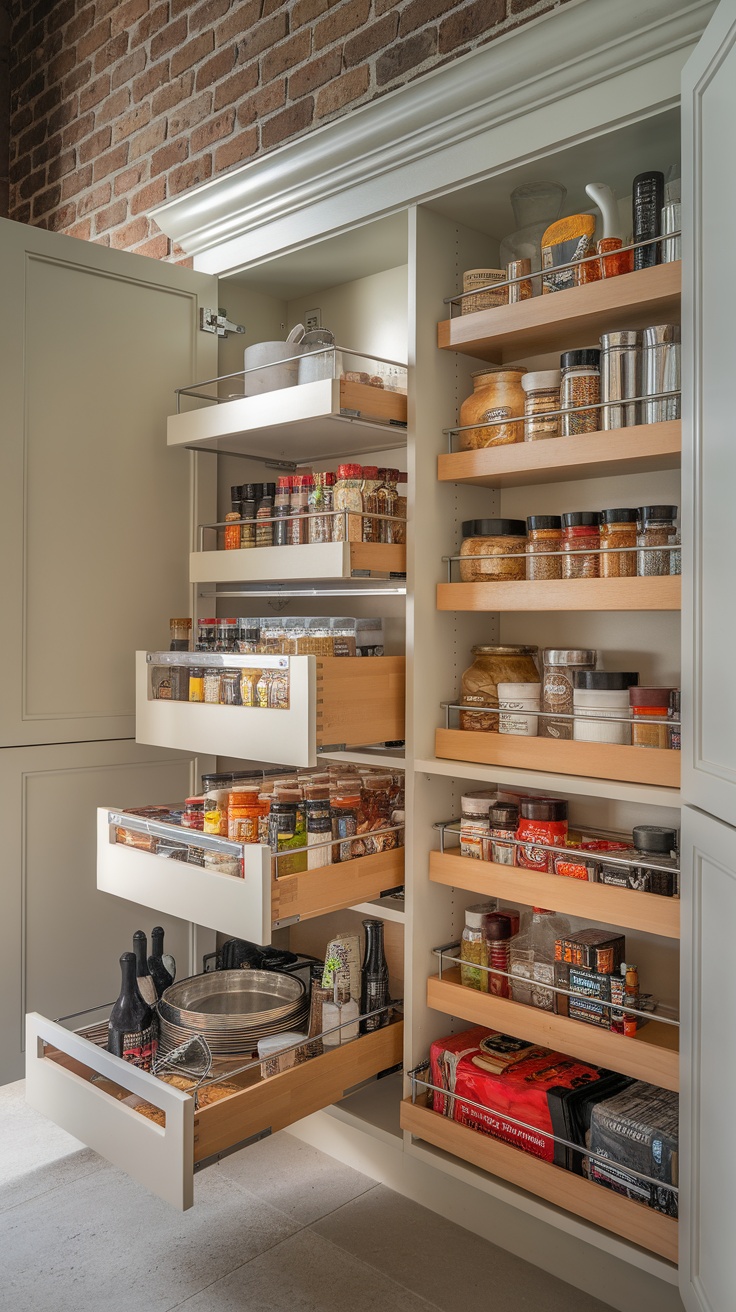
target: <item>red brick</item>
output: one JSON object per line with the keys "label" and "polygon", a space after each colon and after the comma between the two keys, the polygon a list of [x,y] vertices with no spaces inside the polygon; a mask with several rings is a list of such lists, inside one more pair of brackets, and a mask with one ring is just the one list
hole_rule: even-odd
{"label": "red brick", "polygon": [[70,124],[62,131],[62,148],[68,148],[76,144],[93,130],[94,126],[94,114],[90,111],[89,113]]}
{"label": "red brick", "polygon": [[261,142],[264,149],[271,149],[283,141],[303,131],[310,126],[313,120],[314,104],[312,97],[306,97],[268,120],[261,125]]}
{"label": "red brick", "polygon": [[[65,41],[70,44],[78,42],[81,37],[92,28],[94,22],[95,12],[94,4],[90,4],[85,8],[81,10],[71,19],[66,28],[64,34]],[[79,50],[77,50],[77,55],[79,59]]]}
{"label": "red brick", "polygon": [[215,151],[214,167],[217,174],[230,168],[255,154],[258,147],[258,133],[257,128],[253,127],[239,134]]}
{"label": "red brick", "polygon": [[230,108],[204,123],[192,133],[190,145],[192,153],[196,154],[231,134],[235,121],[235,108]]}
{"label": "red brick", "polygon": [[[159,234],[136,247],[134,253],[140,255],[162,260],[167,258],[169,253],[169,242],[167,237],[163,234]],[[193,267],[191,261],[189,267]]]}
{"label": "red brick", "polygon": [[445,15],[460,4],[460,0],[411,0],[403,10],[400,17],[399,34],[403,37],[434,22]]}
{"label": "red brick", "polygon": [[197,91],[208,87],[231,73],[235,65],[237,51],[235,46],[228,46],[218,51],[197,69],[196,80]]}
{"label": "red brick", "polygon": [[130,197],[130,211],[132,215],[144,212],[161,203],[166,199],[166,178],[162,175],[141,188]]}
{"label": "red brick", "polygon": [[105,151],[111,144],[112,131],[110,126],[105,126],[83,141],[79,147],[79,162],[84,163],[93,160]]}
{"label": "red brick", "polygon": [[118,249],[128,249],[147,238],[149,227],[147,217],[141,216],[125,224],[111,233],[111,246]]}
{"label": "red brick", "polygon": [[61,197],[62,201],[66,200],[73,196],[78,195],[92,185],[93,175],[93,168],[91,164],[84,167],[76,169],[73,173],[66,175],[62,180]]}
{"label": "red brick", "polygon": [[464,5],[440,24],[439,33],[439,52],[444,53],[455,50],[462,44],[488,31],[502,21],[505,16],[505,0],[475,0]]}
{"label": "red brick", "polygon": [[146,53],[144,49],[140,48],[133,50],[112,69],[112,84],[113,88],[129,83],[133,77],[144,69],[146,62]]}
{"label": "red brick", "polygon": [[206,92],[195,99],[182,104],[168,119],[167,138],[174,138],[183,132],[187,132],[200,123],[211,113],[212,103],[212,92]]}
{"label": "red brick", "polygon": [[59,155],[61,148],[61,135],[57,134],[54,138],[48,138],[33,150],[31,160],[32,168],[37,168],[46,164],[53,158]]}
{"label": "red brick", "polygon": [[130,149],[129,154],[131,162],[145,155],[150,154],[153,150],[162,145],[166,138],[166,123],[164,119],[158,119],[151,123],[133,136],[130,140]]}
{"label": "red brick", "polygon": [[[150,11],[138,24],[131,33],[131,47],[134,48],[146,43],[149,39],[161,30],[169,21],[169,6],[168,0]],[[152,52],[151,58],[155,60],[158,56]]]}
{"label": "red brick", "polygon": [[399,19],[397,13],[388,13],[361,31],[345,43],[343,53],[345,67],[350,68],[363,62],[376,52],[389,46],[396,39]]}
{"label": "red brick", "polygon": [[116,175],[113,186],[115,195],[127,195],[147,177],[149,164],[147,160],[142,160],[130,168]]}
{"label": "red brick", "polygon": [[172,76],[177,76],[184,72],[203,60],[214,48],[214,35],[213,31],[207,31],[188,42],[180,49],[174,52],[171,59],[171,70]]}
{"label": "red brick", "polygon": [[46,16],[46,23],[48,31],[52,31],[62,27],[73,18],[76,7],[76,0],[56,0],[52,7],[51,5]]}
{"label": "red brick", "polygon": [[262,80],[268,82],[282,73],[307,59],[311,50],[311,31],[303,29],[287,40],[271,48],[262,55],[261,62]]}
{"label": "red brick", "polygon": [[231,7],[231,0],[206,0],[193,8],[189,14],[189,31],[195,33],[205,28],[212,28],[216,21],[228,13]]}
{"label": "red brick", "polygon": [[238,40],[259,20],[261,12],[261,0],[243,0],[242,4],[237,2],[232,10],[215,29],[215,44],[218,48],[229,43],[233,40]]}
{"label": "red brick", "polygon": [[287,35],[288,29],[288,16],[286,12],[281,12],[259,22],[254,22],[250,27],[242,27],[238,44],[238,62],[246,62],[263,52]]}
{"label": "red brick", "polygon": [[76,53],[73,46],[62,51],[48,61],[49,80],[54,83],[60,82],[62,78],[72,71],[76,64]]}
{"label": "red brick", "polygon": [[188,25],[186,15],[172,23],[168,23],[152,38],[150,50],[151,60],[154,61],[178,47],[187,39]]}
{"label": "red brick", "polygon": [[89,241],[91,236],[91,219],[87,219],[77,223],[67,229],[66,235],[82,240]]}
{"label": "red brick", "polygon": [[110,74],[104,74],[90,83],[80,91],[79,102],[80,113],[84,113],[98,104],[110,94],[111,83]]}
{"label": "red brick", "polygon": [[180,137],[177,141],[168,143],[153,155],[151,161],[151,175],[155,176],[161,173],[167,173],[176,165],[187,159],[188,153],[188,140],[184,137]]}
{"label": "red brick", "polygon": [[339,75],[342,65],[342,49],[338,46],[317,56],[301,68],[296,70],[289,78],[288,90],[290,98],[295,100],[323,85]]}
{"label": "red brick", "polygon": [[256,121],[264,118],[283,106],[286,102],[286,80],[282,79],[261,88],[241,102],[237,110],[237,120],[240,127],[247,126]]}
{"label": "red brick", "polygon": [[60,153],[50,160],[48,168],[48,178],[49,182],[54,182],[66,176],[75,169],[76,157],[74,150]]}
{"label": "red brick", "polygon": [[177,168],[173,169],[168,178],[168,186],[169,194],[173,196],[197,186],[209,179],[212,173],[212,157],[208,155],[203,155],[195,160],[191,160]]}
{"label": "red brick", "polygon": [[[29,152],[39,145],[45,139],[46,133],[46,125],[43,121],[33,122],[33,124],[20,138],[18,144],[19,155],[23,155]],[[90,126],[93,121],[91,114],[90,117]]]}
{"label": "red brick", "polygon": [[168,83],[169,77],[169,59],[165,59],[150,67],[135,78],[132,84],[132,93],[134,104]]}
{"label": "red brick", "polygon": [[106,208],[98,211],[95,215],[94,227],[97,234],[117,226],[125,220],[127,213],[127,202],[123,199],[114,202]]}
{"label": "red brick", "polygon": [[67,96],[78,90],[82,87],[88,85],[92,70],[91,61],[86,61],[75,68],[62,80],[62,95]]}
{"label": "red brick", "polygon": [[106,19],[97,23],[78,40],[76,52],[77,60],[85,59],[103,46],[110,36],[110,19]]}
{"label": "red brick", "polygon": [[111,198],[111,185],[109,181],[99,185],[86,193],[80,200],[78,206],[78,212],[80,218],[108,204]]}
{"label": "red brick", "polygon": [[95,181],[109,176],[125,166],[128,162],[129,142],[124,142],[98,157],[93,163],[93,177]]}
{"label": "red brick", "polygon": [[127,113],[122,115],[113,125],[112,136],[114,145],[132,135],[149,124],[151,117],[151,105],[147,102],[141,102]]}
{"label": "red brick", "polygon": [[381,16],[386,12],[396,7],[404,2],[404,0],[374,0],[375,6],[375,11],[377,16]]}
{"label": "red brick", "polygon": [[11,133],[13,137],[17,137],[33,120],[33,113],[29,105],[24,105],[12,116],[10,126]]}
{"label": "red brick", "polygon": [[323,87],[318,94],[316,104],[315,117],[321,118],[338,110],[365,94],[369,87],[370,81],[370,68],[365,65],[346,72],[343,76]]}
{"label": "red brick", "polygon": [[30,224],[31,220],[31,207],[30,202],[19,204],[14,200],[11,208],[10,217],[19,222]]}
{"label": "red brick", "polygon": [[97,244],[101,246],[108,247],[110,246],[110,239],[109,232],[91,239],[93,240],[93,244]]}
{"label": "red brick", "polygon": [[122,31],[126,31],[139,19],[149,11],[150,0],[127,0],[126,4],[115,3],[111,10],[111,31],[113,35]]}
{"label": "red brick", "polygon": [[118,34],[100,49],[94,57],[93,64],[96,73],[108,67],[124,56],[128,49],[129,39],[127,31]]}
{"label": "red brick", "polygon": [[258,65],[256,60],[252,63],[240,69],[228,79],[215,88],[214,105],[215,112],[226,106],[240,101],[246,93],[256,87],[258,82]]}
{"label": "red brick", "polygon": [[60,187],[56,184],[40,192],[34,196],[32,204],[32,210],[34,219],[47,214],[57,206],[60,202]]}
{"label": "red brick", "polygon": [[40,189],[46,185],[46,169],[44,168],[30,174],[21,181],[17,192],[22,200],[29,199],[38,193]]}
{"label": "red brick", "polygon": [[347,2],[332,10],[314,27],[313,46],[315,51],[332,44],[340,38],[350,34],[367,22],[370,12],[371,0],[347,0]]}
{"label": "red brick", "polygon": [[63,101],[49,116],[47,122],[47,128],[49,135],[54,135],[76,119],[79,114],[79,97],[75,95]]}
{"label": "red brick", "polygon": [[48,224],[49,230],[54,231],[62,232],[66,231],[69,225],[73,224],[77,217],[76,210],[76,204],[71,202],[54,209],[53,213],[49,217]]}
{"label": "red brick", "polygon": [[295,0],[290,17],[292,31],[304,24],[311,23],[317,18],[326,12],[338,0]]}
{"label": "red brick", "polygon": [[194,75],[191,71],[165,85],[152,97],[152,111],[155,118],[191,96],[194,84]]}
{"label": "red brick", "polygon": [[398,78],[402,78],[416,67],[432,57],[437,51],[437,28],[431,28],[411,36],[402,41],[398,42],[380,55],[376,63],[376,79],[379,87]]}
{"label": "red brick", "polygon": [[[125,112],[130,102],[130,90],[129,86],[123,86],[111,95],[98,109],[95,120],[97,125],[110,122]],[[113,123],[113,136],[117,125]]]}

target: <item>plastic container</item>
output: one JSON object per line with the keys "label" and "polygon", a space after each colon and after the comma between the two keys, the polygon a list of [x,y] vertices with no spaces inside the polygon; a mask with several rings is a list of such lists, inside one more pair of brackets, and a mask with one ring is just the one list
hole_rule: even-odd
{"label": "plastic container", "polygon": [[527,373],[521,380],[521,385],[525,394],[524,409],[525,420],[524,427],[524,441],[543,440],[558,437],[560,433],[560,414],[548,416],[548,412],[560,411],[560,399],[561,371],[554,369]]}
{"label": "plastic container", "polygon": [[[637,546],[641,548],[664,547],[679,545],[679,537],[676,526],[678,507],[670,505],[642,506],[638,512]],[[637,571],[640,576],[656,576],[679,575],[681,571],[681,558],[679,552],[667,550],[638,550],[637,555]]]}
{"label": "plastic container", "polygon": [[495,580],[523,580],[526,575],[525,551],[527,545],[525,521],[512,519],[481,519],[462,522],[463,539],[460,552],[461,558],[459,567],[460,579],[464,582]]}
{"label": "plastic container", "polygon": [[483,992],[488,992],[488,973],[482,968],[488,964],[488,956],[484,928],[484,919],[495,910],[495,900],[465,908],[465,926],[462,933],[460,953],[461,959],[460,973],[462,985]]}
{"label": "plastic container", "polygon": [[671,693],[677,689],[657,687],[630,687],[629,693],[632,721],[631,739],[632,745],[646,748],[665,749],[669,748],[669,728],[667,723],[647,723],[653,719],[666,721],[668,717]]}
{"label": "plastic container", "polygon": [[638,673],[608,672],[589,670],[576,670],[573,677],[574,740],[588,742],[629,744],[631,740],[631,728],[628,722],[630,710],[629,689],[638,683]]}
{"label": "plastic container", "polygon": [[497,687],[500,714],[499,719],[499,733],[519,736],[537,736],[538,728],[538,715],[541,697],[541,683],[511,683],[501,682]]}

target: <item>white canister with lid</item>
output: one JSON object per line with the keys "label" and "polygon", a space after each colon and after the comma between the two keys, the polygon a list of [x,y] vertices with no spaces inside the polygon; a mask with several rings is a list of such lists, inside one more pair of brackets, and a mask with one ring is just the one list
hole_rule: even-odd
{"label": "white canister with lid", "polygon": [[461,797],[461,819],[460,852],[461,856],[476,859],[482,859],[483,851],[483,839],[489,837],[490,832],[488,816],[491,806],[497,801],[497,793],[495,789],[485,789],[469,792]]}
{"label": "white canister with lid", "polygon": [[573,738],[577,741],[628,745],[631,741],[629,694],[629,688],[638,684],[638,674],[634,672],[609,672],[586,670],[576,670],[573,677],[574,687],[573,691],[574,723]]}
{"label": "white canister with lid", "polygon": [[497,684],[500,714],[499,719],[499,733],[520,736],[537,736],[538,728],[538,713],[540,709],[541,693],[541,683],[518,684],[520,683],[502,683]]}
{"label": "white canister with lid", "polygon": [[303,325],[298,324],[290,332],[286,341],[268,341],[258,342],[246,347],[244,353],[244,396],[253,396],[296,385],[298,380],[301,343],[305,333]]}

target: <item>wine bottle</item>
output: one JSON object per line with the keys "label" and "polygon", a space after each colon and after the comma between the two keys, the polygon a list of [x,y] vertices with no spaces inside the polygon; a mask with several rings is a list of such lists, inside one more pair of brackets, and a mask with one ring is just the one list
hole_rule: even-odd
{"label": "wine bottle", "polygon": [[107,1049],[115,1055],[144,1070],[150,1071],[156,1054],[157,1046],[157,1019],[153,1010],[142,997],[138,987],[136,975],[136,955],[132,951],[121,954],[120,962],[122,978],[120,994],[112,1009],[108,1023]]}
{"label": "wine bottle", "polygon": [[156,989],[157,996],[160,998],[164,992],[175,981],[164,963],[163,954],[164,929],[158,925],[151,930],[151,944],[152,952],[148,959],[148,967]]}
{"label": "wine bottle", "polygon": [[147,939],[144,931],[138,930],[133,934],[133,946],[136,959],[136,973],[138,989],[144,1001],[151,1007],[155,1006],[157,999],[156,986],[149,970],[147,958]]}
{"label": "wine bottle", "polygon": [[361,1015],[376,1011],[380,1008],[387,1008],[378,1015],[372,1015],[361,1021],[361,1033],[370,1033],[388,1024],[389,980],[388,967],[384,950],[384,925],[382,920],[374,919],[367,919],[362,922],[366,933],[365,953],[362,968],[361,1007]]}

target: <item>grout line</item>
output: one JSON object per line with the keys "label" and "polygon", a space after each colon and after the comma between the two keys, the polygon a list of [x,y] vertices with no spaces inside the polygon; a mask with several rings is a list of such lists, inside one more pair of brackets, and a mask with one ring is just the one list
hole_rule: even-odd
{"label": "grout line", "polygon": [[[5,1206],[0,1202],[0,1218],[7,1216],[14,1211],[47,1197],[62,1190],[71,1188],[78,1184],[107,1169],[114,1169],[108,1162],[103,1159],[100,1165],[71,1178],[42,1189],[26,1198]],[[0,1185],[0,1195],[3,1188],[13,1183],[7,1180],[6,1185]],[[33,1174],[35,1170],[43,1168],[34,1168],[25,1175]],[[24,1178],[23,1174],[16,1179],[20,1180]]]}

